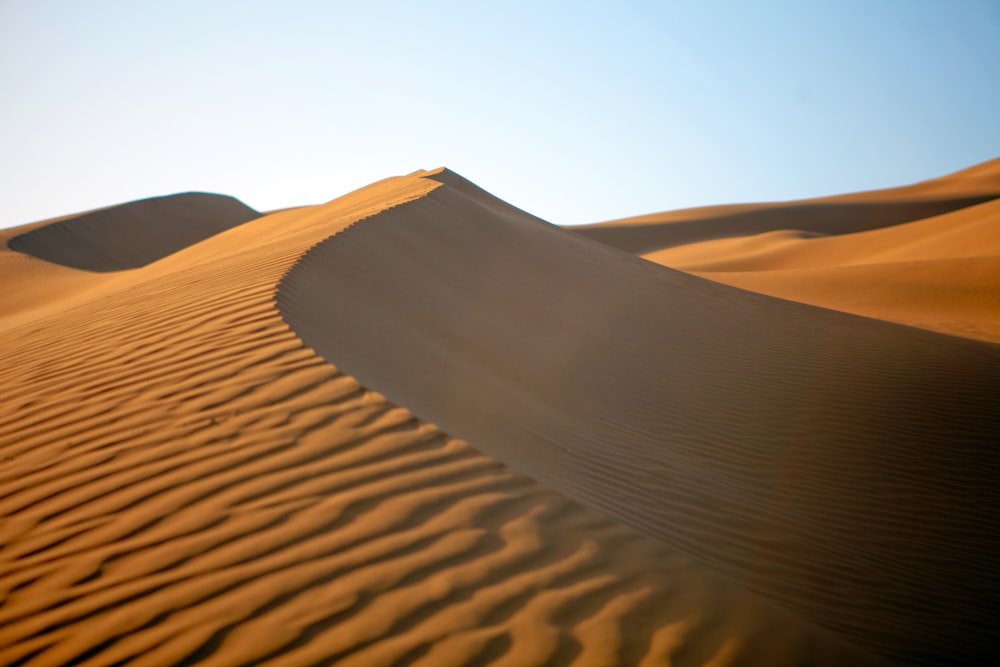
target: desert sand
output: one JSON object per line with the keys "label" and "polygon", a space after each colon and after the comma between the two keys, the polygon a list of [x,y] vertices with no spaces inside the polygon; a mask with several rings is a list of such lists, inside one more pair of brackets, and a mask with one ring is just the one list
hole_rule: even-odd
{"label": "desert sand", "polygon": [[792,202],[711,207],[661,213],[574,228],[583,235],[640,255],[649,260],[719,282],[791,300],[961,336],[1000,342],[1000,189],[1000,160],[994,160],[950,175],[909,186]]}
{"label": "desert sand", "polygon": [[[726,212],[680,213],[569,230],[533,218],[446,169],[390,178],[324,204],[260,214],[228,196],[191,193],[126,204],[0,232],[0,361],[5,387],[0,399],[0,664],[476,665],[987,664],[1000,654],[1000,451],[1000,346],[996,345],[997,167],[989,164],[925,184],[807,204],[741,206],[752,218],[727,230]],[[852,272],[824,290],[824,271]],[[806,210],[801,226],[775,210]],[[851,281],[870,293],[852,297]]]}

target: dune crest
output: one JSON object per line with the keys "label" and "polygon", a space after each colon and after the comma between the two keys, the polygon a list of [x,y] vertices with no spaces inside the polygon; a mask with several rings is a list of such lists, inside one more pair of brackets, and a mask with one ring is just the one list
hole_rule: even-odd
{"label": "dune crest", "polygon": [[[422,198],[443,186],[419,174],[378,183],[324,205],[280,212],[241,224],[134,270],[96,275],[23,256],[0,266],[3,281],[27,265],[48,276],[51,293],[76,295],[56,308],[23,309],[0,319],[0,358],[6,386],[0,401],[0,664],[85,664],[453,665],[882,664],[867,652],[668,549],[475,450],[364,387],[305,347],[274,306],[277,282],[309,248],[352,223]],[[320,289],[354,290],[360,275]],[[80,275],[95,275],[100,283],[76,291]],[[368,308],[350,316],[371,321]]]}
{"label": "dune crest", "polygon": [[428,195],[358,223],[314,247],[282,280],[277,306],[304,342],[365,384],[515,468],[719,571],[872,651],[907,664],[986,664],[1000,654],[997,602],[1000,598],[1000,498],[995,482],[1000,469],[1000,414],[995,409],[1000,377],[1000,347],[741,291],[642,260],[529,216],[448,171],[426,176],[444,183]]}

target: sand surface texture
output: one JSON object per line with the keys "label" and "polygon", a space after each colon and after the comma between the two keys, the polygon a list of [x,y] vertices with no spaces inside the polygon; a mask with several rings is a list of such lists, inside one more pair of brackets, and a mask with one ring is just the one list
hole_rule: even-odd
{"label": "sand surface texture", "polygon": [[[871,650],[905,662],[982,661],[997,649],[997,611],[1000,598],[1000,448],[1000,347],[750,293],[653,264],[533,218],[447,171],[432,177],[445,183],[425,197],[355,225],[311,250],[282,282],[278,305],[306,343],[370,386],[517,469],[787,606]],[[317,288],[353,280],[350,291]]]}
{"label": "sand surface texture", "polygon": [[[0,250],[0,366],[4,381],[0,414],[0,664],[581,665],[989,664],[999,655],[1000,473],[1000,346],[761,295],[667,268],[524,214],[449,171],[388,179],[330,202],[237,221],[229,198],[204,195],[161,217],[143,209],[139,244],[118,243],[129,205],[69,218],[4,232],[3,241],[36,235],[37,245]],[[964,234],[990,235],[992,171],[980,167],[925,186],[886,192],[889,208],[845,231],[803,241],[890,234],[924,222],[940,231],[936,239],[899,248],[897,238],[792,253],[788,270],[820,270],[897,252],[916,262],[983,258]],[[699,262],[752,260],[753,251],[698,252],[703,239],[623,249],[652,253],[687,246]],[[987,331],[971,305],[950,316],[967,334]],[[945,233],[942,218],[966,232]]]}
{"label": "sand surface texture", "polygon": [[664,265],[727,284],[783,298],[961,336],[1000,342],[1000,198],[1000,160],[995,160],[944,177],[904,187],[796,202],[716,207],[662,213],[574,228],[577,232]]}
{"label": "sand surface texture", "polygon": [[[654,542],[459,441],[370,391],[304,346],[274,305],[277,282],[310,246],[362,218],[427,194],[441,183],[416,175],[384,181],[322,206],[302,208],[255,219],[132,271],[89,273],[9,250],[0,251],[0,275],[10,289],[36,284],[35,299],[6,304],[0,324],[3,388],[0,415],[0,665],[121,664],[439,665],[786,664],[877,664],[875,657],[671,549]],[[89,226],[88,241],[96,246],[114,241],[115,226]],[[363,276],[317,286],[318,291],[354,290]],[[169,226],[202,224],[197,211],[188,219],[170,218]]]}

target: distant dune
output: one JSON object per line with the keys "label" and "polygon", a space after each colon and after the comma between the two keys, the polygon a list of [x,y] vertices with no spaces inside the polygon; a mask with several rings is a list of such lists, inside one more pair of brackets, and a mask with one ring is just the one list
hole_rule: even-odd
{"label": "distant dune", "polygon": [[54,263],[95,272],[107,272],[138,268],[235,226],[256,218],[262,215],[232,197],[203,193],[186,193],[131,202],[52,222],[9,238],[7,245],[12,249]]}
{"label": "distant dune", "polygon": [[947,176],[904,187],[797,202],[690,209],[573,228],[579,234],[643,256],[649,260],[727,284],[783,298],[966,337],[1000,342],[1000,198],[1000,159]]}
{"label": "distant dune", "polygon": [[[390,178],[329,202],[262,215],[225,196],[190,194],[136,202],[0,233],[0,365],[5,380],[0,412],[0,664],[540,665],[731,665],[992,664],[1000,655],[1000,348],[991,339],[1000,186],[992,163],[916,186],[843,197],[842,203],[754,207],[751,227],[702,211],[704,230],[674,213],[649,223],[650,241],[631,247],[627,222],[567,231],[531,217],[445,169]],[[789,225],[789,210],[815,214],[810,224]],[[950,336],[885,320],[960,333]]]}
{"label": "distant dune", "polygon": [[796,230],[822,234],[845,234],[890,226],[933,216],[970,206],[1000,197],[1000,159],[942,177],[906,186],[797,201],[762,204],[738,204],[695,208],[645,215],[572,228],[578,233],[629,252],[639,253],[706,240],[756,234],[779,230]]}
{"label": "distant dune", "polygon": [[995,199],[998,195],[978,195],[936,198],[928,200],[904,200],[887,202],[851,201],[836,200],[821,202],[785,203],[770,205],[740,205],[691,210],[688,218],[677,218],[678,212],[662,216],[649,216],[574,228],[576,232],[600,242],[637,254],[703,241],[791,229],[813,234],[846,234],[882,228],[956,210]]}

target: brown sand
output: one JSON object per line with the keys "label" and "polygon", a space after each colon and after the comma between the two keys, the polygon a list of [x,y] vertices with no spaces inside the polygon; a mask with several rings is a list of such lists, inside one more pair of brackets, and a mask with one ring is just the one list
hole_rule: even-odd
{"label": "brown sand", "polygon": [[[213,211],[193,206],[184,216],[144,220],[154,242],[133,270],[117,271],[121,255],[80,252],[96,274],[0,249],[0,364],[4,379],[0,415],[0,665],[203,664],[360,665],[875,664],[872,655],[667,545],[655,542],[449,436],[363,387],[305,347],[274,306],[278,281],[310,247],[362,218],[395,207],[350,229],[383,229],[382,216],[440,204],[434,193],[454,190],[419,174],[384,181],[324,205],[274,213],[193,242],[194,229]],[[358,259],[372,267],[309,286],[294,271],[287,284],[294,293],[357,294],[349,318],[374,334],[448,336],[433,294],[397,304],[399,314],[378,311],[407,274],[377,267],[379,250],[361,247]],[[450,411],[466,396],[476,406],[495,399],[502,376],[486,372],[486,385],[471,384],[433,359],[421,359],[421,382],[448,395]],[[84,248],[114,247],[119,230],[98,217],[83,232],[67,220],[34,250],[66,247],[66,235],[84,235]],[[530,414],[509,413],[507,420],[524,428],[500,430],[487,447],[512,453],[538,445]],[[438,242],[417,214],[412,232],[429,235],[405,264],[467,263]],[[738,515],[705,524],[704,542],[715,545],[743,531]],[[625,395],[611,376],[591,389],[608,395],[609,407],[658,398]],[[489,276],[526,285],[499,271],[510,259],[499,245],[495,268],[463,277],[472,285]],[[583,449],[592,448],[591,415],[551,414],[553,420],[579,420]],[[560,407],[557,395],[526,396],[535,414]],[[656,504],[645,508],[641,482],[632,515],[659,520]],[[493,304],[507,331],[520,324],[504,302]],[[596,482],[632,488],[619,467]],[[703,467],[701,481],[712,486],[729,472]],[[368,366],[348,340],[343,358]],[[471,304],[442,301],[453,318]],[[309,311],[289,318],[306,329]],[[514,407],[504,398],[494,404],[498,412]],[[557,249],[575,237],[558,232]],[[419,322],[429,327],[418,331],[397,328]],[[452,341],[453,353],[462,353],[466,341]],[[338,333],[310,330],[332,342]]]}
{"label": "brown sand", "polygon": [[690,209],[574,228],[577,232],[664,265],[727,284],[783,298],[966,337],[1000,342],[1000,201],[1000,159],[937,179],[899,188],[797,202]]}
{"label": "brown sand", "polygon": [[368,386],[577,501],[594,507],[875,652],[907,664],[990,664],[1000,653],[1000,410],[1000,347],[754,294],[655,265],[531,217],[493,198],[451,172],[429,176],[445,184],[425,197],[365,220],[315,247],[287,275],[278,294],[279,308],[305,342]]}
{"label": "brown sand", "polygon": [[141,200],[84,214],[33,228],[6,240],[8,247],[50,262],[90,271],[103,272],[138,268],[218,233],[258,217],[260,213],[231,197],[205,193],[186,193]]}
{"label": "brown sand", "polygon": [[1000,197],[1000,158],[942,177],[905,186],[796,201],[761,204],[739,204],[693,208],[638,216],[601,223],[572,227],[576,232],[630,252],[639,253],[698,241],[786,229],[803,230],[826,234],[839,234],[878,228],[933,216]]}
{"label": "brown sand", "polygon": [[647,259],[739,287],[807,303],[958,335],[1000,342],[1000,201],[992,201],[942,215],[872,231],[828,237],[813,237],[777,232],[770,234],[703,242],[645,253]]}

